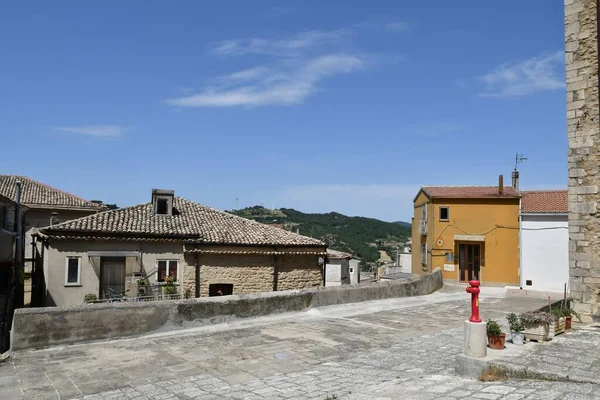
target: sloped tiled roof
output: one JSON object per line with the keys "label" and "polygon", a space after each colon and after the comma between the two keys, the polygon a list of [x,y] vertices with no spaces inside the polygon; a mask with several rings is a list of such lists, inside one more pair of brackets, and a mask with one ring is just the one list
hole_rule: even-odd
{"label": "sloped tiled roof", "polygon": [[521,208],[523,213],[568,213],[568,190],[542,190],[540,191],[522,191]]}
{"label": "sloped tiled roof", "polygon": [[176,211],[173,215],[155,215],[151,202],[131,207],[107,211],[44,228],[40,232],[49,235],[69,235],[129,236],[171,238],[180,238],[200,243],[232,244],[249,245],[309,245],[324,246],[321,241],[240,217],[205,206],[180,197],[175,197],[173,204]]}
{"label": "sloped tiled roof", "polygon": [[473,198],[483,199],[484,198],[508,198],[512,197],[519,198],[519,193],[511,186],[505,186],[502,194],[498,194],[498,186],[426,186],[421,189],[430,197],[433,198],[458,198],[462,199]]}
{"label": "sloped tiled roof", "polygon": [[0,175],[0,194],[11,199],[15,199],[16,184],[19,180],[22,184],[21,203],[31,208],[76,209],[103,210],[105,207],[52,187],[24,176],[6,175]]}
{"label": "sloped tiled roof", "polygon": [[352,258],[352,254],[344,252],[328,248],[326,252],[327,252],[328,257],[336,259],[348,259]]}

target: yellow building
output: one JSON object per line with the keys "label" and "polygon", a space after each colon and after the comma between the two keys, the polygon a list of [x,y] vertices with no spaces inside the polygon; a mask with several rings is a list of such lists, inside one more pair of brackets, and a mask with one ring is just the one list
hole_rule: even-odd
{"label": "yellow building", "polygon": [[464,282],[477,278],[484,284],[519,284],[519,211],[520,195],[513,187],[504,187],[500,182],[500,186],[460,187],[422,187],[414,200],[414,216],[412,226],[412,272],[416,274],[431,273],[437,266],[442,269],[444,279],[449,281]]}

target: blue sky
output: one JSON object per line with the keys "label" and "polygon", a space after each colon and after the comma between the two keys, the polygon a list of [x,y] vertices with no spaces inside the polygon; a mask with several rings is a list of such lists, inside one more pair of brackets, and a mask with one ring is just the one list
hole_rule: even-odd
{"label": "blue sky", "polygon": [[0,18],[0,129],[3,147],[0,168],[1,173],[21,174],[84,197],[125,206],[148,201],[152,187],[174,189],[177,195],[221,209],[256,205],[296,208],[306,212],[339,212],[391,220],[410,220],[413,197],[421,185],[495,184],[500,173],[509,181],[516,151],[529,158],[520,168],[522,189],[566,187],[567,144],[565,114],[563,11],[562,3],[539,0],[471,1],[451,2],[441,0],[430,2],[383,1],[365,2],[329,1],[234,1],[202,2],[190,1],[14,2],[4,5]]}

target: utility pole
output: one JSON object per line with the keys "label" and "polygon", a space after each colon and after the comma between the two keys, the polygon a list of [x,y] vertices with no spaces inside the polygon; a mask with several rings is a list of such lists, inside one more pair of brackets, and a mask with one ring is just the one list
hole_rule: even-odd
{"label": "utility pole", "polygon": [[21,199],[22,183],[19,181],[16,182],[15,199],[15,232],[16,236],[15,251],[14,276],[15,291],[13,300],[14,308],[22,308],[24,305],[24,273],[23,258],[24,254],[22,217],[21,206]]}

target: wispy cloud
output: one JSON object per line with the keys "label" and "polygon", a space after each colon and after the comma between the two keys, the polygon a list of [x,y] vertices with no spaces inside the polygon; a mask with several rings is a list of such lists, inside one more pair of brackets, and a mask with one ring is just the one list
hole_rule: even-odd
{"label": "wispy cloud", "polygon": [[364,63],[359,57],[347,54],[330,54],[315,58],[295,69],[277,71],[266,74],[267,69],[258,69],[244,70],[227,76],[231,81],[240,80],[252,80],[242,85],[217,89],[210,89],[195,95],[166,100],[168,104],[181,107],[218,107],[241,106],[287,105],[300,103],[316,91],[320,81],[333,75],[351,72],[362,67]]}
{"label": "wispy cloud", "polygon": [[563,74],[564,54],[562,51],[549,54],[545,54],[527,59],[517,63],[506,63],[499,66],[481,78],[486,86],[482,96],[499,96],[504,97],[529,95],[541,91],[560,89],[565,87]]}
{"label": "wispy cloud", "polygon": [[382,32],[398,32],[405,29],[405,24],[400,21],[391,19],[367,19],[363,23],[332,30],[308,30],[291,35],[274,38],[238,38],[212,43],[209,48],[212,54],[224,57],[262,56],[260,64],[225,75],[212,78],[200,89],[193,94],[176,95],[164,101],[169,105],[186,108],[201,107],[225,107],[246,106],[251,107],[273,105],[288,105],[301,103],[320,89],[320,85],[327,78],[356,71],[369,65],[400,60],[399,55],[364,54],[355,49],[355,41],[347,40],[360,32],[368,30]]}
{"label": "wispy cloud", "polygon": [[88,125],[86,126],[68,126],[52,127],[51,129],[55,131],[88,136],[103,137],[120,137],[131,129],[129,128],[118,125]]}
{"label": "wispy cloud", "polygon": [[334,43],[341,41],[348,32],[344,30],[322,31],[314,30],[299,33],[284,39],[269,39],[261,38],[239,39],[231,39],[215,43],[211,47],[213,52],[220,55],[239,56],[249,54],[278,55],[281,56],[292,55],[296,55],[299,50],[307,49]]}

